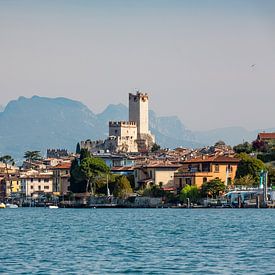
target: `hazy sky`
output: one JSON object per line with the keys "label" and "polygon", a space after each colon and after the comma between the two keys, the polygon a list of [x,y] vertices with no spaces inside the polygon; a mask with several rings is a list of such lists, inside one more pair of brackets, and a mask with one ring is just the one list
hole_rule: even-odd
{"label": "hazy sky", "polygon": [[8,101],[21,95],[29,97],[35,94],[52,97],[64,96],[82,101],[96,113],[101,111],[110,103],[121,103],[128,104],[128,93],[137,87],[150,93],[150,107],[160,115],[178,115],[189,129],[209,129],[228,126],[243,126],[249,129],[275,127],[275,1],[253,0],[182,1],[162,0],[88,1],[26,1],[0,0],[0,105],[5,105]]}

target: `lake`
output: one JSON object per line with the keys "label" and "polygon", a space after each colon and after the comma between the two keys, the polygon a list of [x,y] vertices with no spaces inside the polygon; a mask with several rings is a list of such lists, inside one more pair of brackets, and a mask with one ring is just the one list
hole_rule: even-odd
{"label": "lake", "polygon": [[1,238],[0,261],[0,273],[7,274],[163,274],[275,274],[275,209],[269,209],[57,209],[35,208],[20,208],[18,209],[0,209],[0,234]]}

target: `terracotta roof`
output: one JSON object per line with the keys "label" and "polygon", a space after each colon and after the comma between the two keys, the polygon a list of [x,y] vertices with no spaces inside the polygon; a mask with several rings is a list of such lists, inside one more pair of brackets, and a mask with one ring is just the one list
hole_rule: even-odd
{"label": "terracotta roof", "polygon": [[133,171],[134,169],[134,167],[130,166],[115,166],[117,167],[113,167],[112,166],[111,171]]}
{"label": "terracotta roof", "polygon": [[183,162],[184,164],[187,163],[195,163],[208,162],[225,163],[238,163],[239,161],[239,159],[233,157],[223,156],[200,156],[200,157],[189,160]]}
{"label": "terracotta roof", "polygon": [[53,167],[53,169],[70,169],[71,167],[71,163],[67,162],[63,162],[65,163],[61,163]]}
{"label": "terracotta roof", "polygon": [[258,139],[275,139],[275,133],[259,133],[258,135]]}

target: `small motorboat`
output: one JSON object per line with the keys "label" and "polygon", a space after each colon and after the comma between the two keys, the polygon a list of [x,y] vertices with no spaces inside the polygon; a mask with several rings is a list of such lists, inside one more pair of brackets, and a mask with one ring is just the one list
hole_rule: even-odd
{"label": "small motorboat", "polygon": [[60,208],[56,205],[50,205],[49,208],[52,209],[57,209]]}
{"label": "small motorboat", "polygon": [[13,208],[18,208],[18,205],[14,204],[6,204],[6,208],[10,208],[15,209]]}
{"label": "small motorboat", "polygon": [[6,205],[4,203],[0,203],[0,209],[2,209],[6,208]]}

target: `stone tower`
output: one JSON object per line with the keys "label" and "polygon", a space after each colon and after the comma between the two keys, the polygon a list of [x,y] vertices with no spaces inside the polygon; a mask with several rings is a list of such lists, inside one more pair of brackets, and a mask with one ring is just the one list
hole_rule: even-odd
{"label": "stone tower", "polygon": [[149,125],[148,114],[148,97],[147,93],[136,92],[138,93],[135,94],[129,93],[129,121],[131,121],[136,122],[137,126],[137,134],[148,134],[149,132],[149,128],[148,123]]}
{"label": "stone tower", "polygon": [[143,93],[139,91],[135,94],[129,93],[129,121],[135,122],[137,126],[137,138],[138,150],[139,152],[146,151],[150,150],[151,147],[155,141],[154,136],[150,133],[149,128],[148,102],[148,97],[147,93]]}

